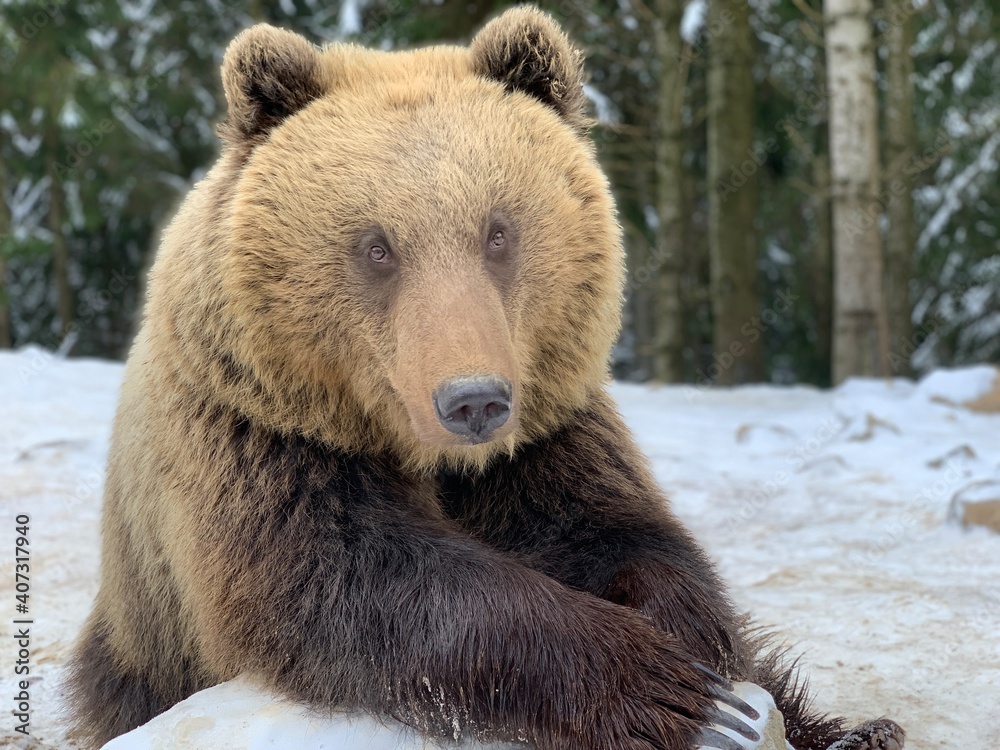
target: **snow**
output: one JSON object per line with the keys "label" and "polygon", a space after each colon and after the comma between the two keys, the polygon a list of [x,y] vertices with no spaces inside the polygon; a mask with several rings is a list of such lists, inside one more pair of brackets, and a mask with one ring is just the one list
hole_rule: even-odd
{"label": "snow", "polygon": [[965,205],[979,198],[982,188],[980,178],[984,181],[993,179],[997,169],[997,153],[1000,149],[1000,131],[995,131],[983,144],[976,158],[962,169],[960,173],[948,182],[946,190],[939,205],[918,238],[916,245],[918,253],[924,253],[932,241],[943,233],[953,215]]}
{"label": "snow", "polygon": [[759,740],[749,743],[746,735],[731,728],[723,727],[716,729],[723,735],[741,744],[747,750],[794,750],[786,741],[783,719],[775,704],[772,696],[762,688],[751,683],[739,682],[734,685],[734,694],[758,712],[758,719],[753,719],[729,705],[717,702],[723,711],[737,718],[757,733]]}
{"label": "snow", "polygon": [[[292,748],[300,750],[434,750],[443,746],[422,738],[414,731],[392,720],[382,720],[366,715],[335,713],[328,717],[262,690],[245,678],[238,678],[195,694],[145,725],[108,743],[103,750],[262,750],[266,748]],[[794,750],[786,743],[782,719],[769,693],[752,683],[735,683],[733,693],[757,711],[757,718],[753,719],[725,703],[717,702],[720,710],[738,719],[758,734],[757,740],[753,741],[725,726],[713,725],[714,731],[741,743],[743,750]],[[516,750],[516,746],[501,744],[484,745],[473,740],[453,747],[457,750]]]}
{"label": "snow", "polygon": [[585,84],[583,88],[585,96],[593,103],[598,122],[602,125],[607,126],[612,126],[621,123],[621,115],[610,98],[590,84]]}
{"label": "snow", "polygon": [[685,7],[681,22],[681,35],[684,40],[690,44],[695,44],[699,34],[704,27],[706,22],[707,10],[707,3],[703,0],[692,0]]}
{"label": "snow", "polygon": [[926,398],[953,404],[967,404],[981,398],[989,393],[997,385],[998,373],[997,368],[985,365],[954,369],[940,369],[932,372],[922,379],[917,388],[917,392]]}
{"label": "snow", "polygon": [[362,22],[362,12],[364,4],[358,0],[347,0],[341,4],[338,20],[338,37],[345,38],[360,33],[363,27]]}
{"label": "snow", "polygon": [[[270,748],[286,748],[297,750],[353,750],[358,747],[368,750],[434,750],[437,746],[420,738],[416,733],[392,721],[384,722],[365,715],[346,716],[339,713],[331,718],[319,716],[304,707],[261,691],[246,680],[237,679],[198,693],[140,729],[118,738],[105,745],[105,750],[255,750]],[[477,742],[461,745],[461,750],[474,750],[485,747]],[[495,744],[491,749],[500,750],[501,746]]]}
{"label": "snow", "polygon": [[[971,368],[933,373],[921,382],[852,380],[829,392],[806,387],[751,386],[732,389],[612,385],[613,393],[678,513],[712,554],[738,602],[800,654],[819,706],[857,721],[887,714],[908,729],[908,749],[995,748],[1000,734],[1000,536],[982,528],[964,528],[947,517],[952,501],[1000,479],[1000,414],[975,412],[959,406],[986,388],[987,370]],[[97,589],[99,508],[107,444],[122,365],[92,360],[64,360],[35,348],[0,355],[0,502],[8,528],[0,564],[0,599],[5,623],[0,650],[0,691],[5,719],[0,728],[0,747],[18,746],[10,710],[16,689],[12,628],[14,516],[31,514],[32,733],[44,748],[74,748],[60,704],[64,664]],[[268,706],[281,700],[263,695]]]}
{"label": "snow", "polygon": [[980,45],[973,46],[970,50],[969,56],[953,77],[953,85],[957,93],[965,93],[971,86],[979,65],[985,61],[990,61],[996,53],[998,42],[994,39],[989,39]]}

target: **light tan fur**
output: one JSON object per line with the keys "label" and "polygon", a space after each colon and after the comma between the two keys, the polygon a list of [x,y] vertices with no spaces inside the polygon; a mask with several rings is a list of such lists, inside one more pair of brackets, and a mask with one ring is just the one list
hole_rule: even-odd
{"label": "light tan fur", "polygon": [[[232,146],[191,194],[167,233],[151,275],[147,326],[143,334],[156,360],[170,363],[191,393],[239,407],[250,418],[283,431],[301,431],[351,451],[392,449],[412,468],[430,468],[445,459],[458,464],[481,463],[494,453],[550,431],[608,377],[605,356],[618,331],[623,256],[611,196],[590,144],[554,111],[526,95],[475,75],[469,49],[448,46],[392,54],[338,44],[316,54],[326,93],[289,118],[250,152]],[[483,370],[504,372],[517,386],[518,413],[532,415],[502,439],[480,447],[434,445],[420,439],[435,431],[444,444],[450,439],[432,417],[430,394],[443,378]],[[405,255],[406,289],[392,314],[378,320],[352,302],[348,257],[356,234],[374,223],[389,228]],[[479,239],[483,218],[500,206],[523,227],[521,262],[512,303],[505,308],[483,282]],[[274,30],[256,27],[233,42],[234,49]],[[239,89],[227,63],[226,94],[238,107]]]}

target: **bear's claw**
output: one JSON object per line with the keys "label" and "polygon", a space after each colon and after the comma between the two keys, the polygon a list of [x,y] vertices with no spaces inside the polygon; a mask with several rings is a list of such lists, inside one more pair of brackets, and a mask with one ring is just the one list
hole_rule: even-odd
{"label": "bear's claw", "polygon": [[[720,750],[746,750],[747,745],[718,731],[724,729],[733,732],[755,744],[761,740],[760,734],[741,717],[745,717],[752,722],[760,718],[759,712],[732,692],[734,688],[731,682],[702,664],[694,663],[694,667],[709,679],[708,693],[716,700],[716,705],[709,711],[708,718],[710,725],[702,729],[696,740],[697,746],[701,748],[716,748]],[[724,704],[732,708],[742,716],[723,710],[719,704]]]}
{"label": "bear's claw", "polygon": [[760,718],[760,713],[750,705],[731,692],[732,688],[725,690],[720,687],[713,686],[709,691],[710,695],[718,701],[727,704],[754,721]]}
{"label": "bear's claw", "polygon": [[759,712],[732,692],[734,688],[731,682],[702,664],[696,662],[692,665],[715,684],[709,686],[709,694],[717,700],[729,705],[752,720],[756,720],[760,718]]}
{"label": "bear's claw", "polygon": [[710,713],[710,720],[712,724],[727,728],[739,734],[746,739],[756,742],[760,740],[760,734],[754,729],[738,718],[729,713],[714,708]]}
{"label": "bear's claw", "polygon": [[722,734],[711,728],[703,728],[696,739],[698,750],[711,748],[721,750],[746,750],[744,746],[738,742]]}

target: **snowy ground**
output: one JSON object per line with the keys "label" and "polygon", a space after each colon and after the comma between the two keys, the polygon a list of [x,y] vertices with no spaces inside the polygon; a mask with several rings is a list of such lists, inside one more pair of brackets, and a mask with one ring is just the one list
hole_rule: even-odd
{"label": "snowy ground", "polygon": [[[1000,746],[1000,537],[985,529],[964,529],[947,517],[953,500],[971,496],[1000,498],[1000,414],[977,413],[949,403],[975,398],[996,375],[983,369],[958,373],[937,373],[923,383],[852,381],[830,393],[807,388],[748,387],[731,390],[614,386],[614,393],[679,513],[715,557],[737,600],[801,653],[820,705],[856,720],[885,713],[906,727],[911,750],[984,750]],[[13,548],[16,514],[31,515],[31,732],[47,748],[74,748],[58,709],[63,665],[97,588],[99,506],[105,453],[122,366],[106,362],[58,360],[39,350],[0,354],[0,504],[6,542],[0,545],[0,619],[5,622],[0,649],[0,747],[33,747],[12,735],[15,680]]]}

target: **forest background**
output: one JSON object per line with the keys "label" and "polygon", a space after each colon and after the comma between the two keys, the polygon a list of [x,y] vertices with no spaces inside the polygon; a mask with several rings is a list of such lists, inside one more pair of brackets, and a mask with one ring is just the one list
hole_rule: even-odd
{"label": "forest background", "polygon": [[[618,200],[628,255],[625,324],[613,361],[615,376],[628,380],[689,383],[804,382],[825,386],[855,375],[912,376],[939,366],[1000,361],[1000,14],[997,0],[545,0],[541,3],[586,51],[595,143]],[[485,0],[176,0],[1,0],[0,25],[0,349],[36,343],[68,356],[125,357],[144,295],[143,277],[166,221],[218,152],[215,127],[225,115],[218,68],[227,41],[252,22],[265,21],[303,33],[318,43],[346,40],[387,49],[441,42],[465,43],[484,22],[510,4]]]}

